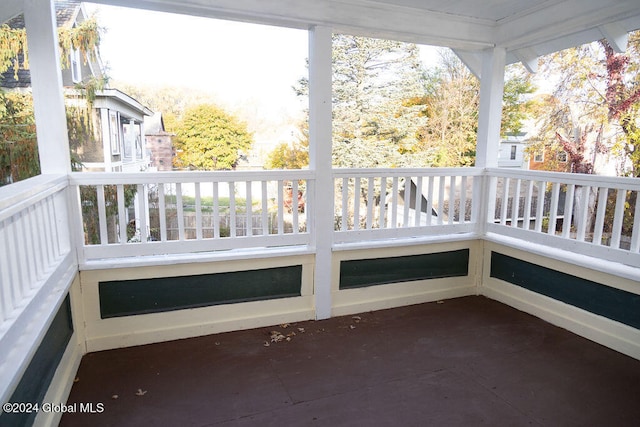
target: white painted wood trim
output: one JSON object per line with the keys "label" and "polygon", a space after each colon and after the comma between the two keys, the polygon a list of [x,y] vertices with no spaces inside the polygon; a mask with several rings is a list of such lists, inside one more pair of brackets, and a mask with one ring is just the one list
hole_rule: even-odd
{"label": "white painted wood trim", "polygon": [[[427,243],[423,241],[421,245],[410,245],[358,248],[357,246],[343,247],[334,253],[333,261],[334,265],[332,284],[333,301],[332,316],[339,316],[440,300],[478,294],[477,282],[475,274],[482,263],[482,243],[478,240],[461,240],[459,241],[435,242]],[[440,278],[370,286],[366,287],[339,290],[339,269],[341,261],[418,255],[458,250],[469,249],[469,274],[464,277]]]}
{"label": "white painted wood trim", "polygon": [[550,323],[568,330],[573,333],[632,357],[640,360],[640,330],[589,312],[497,279],[485,277],[482,289],[482,294],[488,297],[535,316]]}
{"label": "white painted wood trim", "polygon": [[[176,265],[172,264],[133,268],[107,269],[81,272],[80,276],[86,329],[85,327],[87,352],[172,340],[211,334],[273,325],[281,323],[314,319],[315,314],[313,293],[314,259],[310,254],[305,256],[238,260],[233,261]],[[296,297],[228,304],[139,315],[101,319],[100,314],[98,286],[100,281],[138,279],[187,275],[220,273],[286,266],[302,264],[301,296]]]}
{"label": "white painted wood trim", "polygon": [[311,28],[309,32],[309,143],[310,167],[314,174],[314,199],[312,204],[315,208],[315,215],[311,216],[312,243],[316,249],[315,271],[314,275],[316,319],[324,319],[331,316],[331,253],[333,233],[329,231],[334,229],[334,190],[334,180],[332,173],[332,28],[319,26]]}
{"label": "white painted wood trim", "polygon": [[4,333],[0,339],[0,348],[13,350],[5,353],[3,360],[0,360],[0,401],[6,402],[17,385],[46,333],[53,318],[66,297],[68,291],[77,273],[77,267],[70,253],[60,261],[55,271],[51,272],[46,282],[38,291],[24,308],[17,319],[12,322],[11,328]]}
{"label": "white painted wood trim", "polygon": [[495,47],[482,52],[482,78],[480,82],[480,100],[478,124],[476,156],[476,168],[497,167],[500,138],[500,129],[504,83],[504,73],[506,52],[504,48]]}
{"label": "white painted wood trim", "polygon": [[[76,333],[74,333],[56,370],[49,387],[43,399],[43,403],[58,404],[66,404],[69,395],[75,379],[82,358],[84,354],[83,349],[84,345],[79,343]],[[39,411],[34,421],[33,427],[48,427],[58,425],[63,413],[58,411]],[[94,405],[100,402],[94,402]]]}
{"label": "white painted wood trim", "polygon": [[29,49],[29,56],[31,80],[40,166],[43,174],[61,173],[66,174],[71,171],[69,147],[59,53],[55,8],[52,0],[25,0],[23,4],[25,25]]}

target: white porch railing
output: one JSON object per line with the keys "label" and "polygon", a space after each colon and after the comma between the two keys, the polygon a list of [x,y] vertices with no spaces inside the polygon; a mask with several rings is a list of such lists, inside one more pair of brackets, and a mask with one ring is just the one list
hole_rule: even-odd
{"label": "white porch railing", "polygon": [[577,174],[555,173],[516,170],[492,169],[487,172],[487,190],[489,195],[487,232],[500,234],[625,264],[640,268],[640,180],[636,179]]}
{"label": "white porch railing", "polygon": [[[334,244],[373,240],[470,233],[480,235],[484,232],[517,238],[626,264],[640,266],[640,212],[640,203],[635,203],[640,187],[637,179],[517,170],[495,169],[484,171],[473,168],[424,168],[420,169],[337,169],[333,170],[334,188]],[[205,252],[234,249],[300,245],[310,245],[314,240],[312,226],[315,212],[311,205],[314,182],[312,171],[292,171],[123,173],[74,173],[69,179],[77,195],[76,235],[81,245],[79,261],[131,256]],[[487,212],[485,229],[479,218],[482,211]]]}
{"label": "white porch railing", "polygon": [[120,173],[73,173],[69,179],[77,195],[77,211],[80,217],[75,231],[82,246],[80,261],[118,257],[202,252],[246,248],[300,245],[310,243],[310,234],[307,226],[308,196],[313,190],[312,171],[299,171],[201,172]]}
{"label": "white porch railing", "polygon": [[0,259],[0,318],[3,322],[0,331],[1,337],[6,325],[5,321],[16,318],[19,313],[26,306],[71,249],[68,229],[66,225],[67,200],[66,196],[67,176],[53,177],[39,176],[26,183],[18,183],[0,189],[0,251],[3,255]]}
{"label": "white porch railing", "polygon": [[335,243],[342,243],[387,238],[413,237],[422,235],[451,234],[475,231],[478,219],[476,212],[478,199],[473,197],[473,188],[482,180],[481,171],[471,168],[422,168],[420,169],[338,169],[334,171],[335,191]]}
{"label": "white porch railing", "polygon": [[51,318],[66,296],[71,282],[77,273],[77,265],[71,249],[68,213],[67,176],[41,176],[0,188],[0,347],[2,354],[0,361],[0,400],[7,402],[8,393],[19,379]]}

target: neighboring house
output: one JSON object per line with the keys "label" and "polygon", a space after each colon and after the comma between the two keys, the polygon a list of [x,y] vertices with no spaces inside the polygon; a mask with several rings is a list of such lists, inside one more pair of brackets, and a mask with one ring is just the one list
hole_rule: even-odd
{"label": "neighboring house", "polygon": [[539,149],[532,152],[529,157],[528,165],[530,170],[538,170],[562,172],[570,172],[571,168],[567,153],[562,148],[549,144],[545,144],[543,149]]}
{"label": "neighboring house", "polygon": [[[149,166],[149,157],[145,146],[143,122],[145,117],[153,112],[134,99],[118,90],[107,87],[96,92],[91,115],[91,131],[87,131],[86,122],[82,123],[74,129],[69,129],[70,146],[84,170],[97,171],[119,171],[130,172],[146,170]],[[70,54],[69,67],[61,71],[67,107],[84,107],[86,101],[78,88],[94,79],[100,80],[105,77],[104,68],[96,52],[96,59],[85,61],[77,49]],[[88,15],[82,3],[76,0],[60,0],[55,2],[57,26],[71,28],[87,19]],[[30,70],[19,69],[16,75],[12,67],[0,77],[0,86],[6,90],[28,91],[31,86]],[[22,14],[6,23],[13,29],[24,28],[24,19]]]}
{"label": "neighboring house", "polygon": [[173,140],[174,134],[165,131],[163,118],[161,113],[157,112],[155,114],[145,117],[144,125],[145,133],[146,147],[150,154],[150,169],[157,171],[169,171],[173,170],[173,159],[175,155],[175,149],[173,146]]}
{"label": "neighboring house", "polygon": [[498,157],[498,167],[503,168],[512,168],[527,169],[527,163],[525,159],[526,138],[525,140],[526,133],[518,133],[516,134],[508,134],[505,138],[500,141],[500,145]]}

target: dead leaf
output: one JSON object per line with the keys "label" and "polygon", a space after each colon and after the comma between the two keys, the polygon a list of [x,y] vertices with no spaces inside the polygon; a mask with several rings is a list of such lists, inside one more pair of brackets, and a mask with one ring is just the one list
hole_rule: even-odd
{"label": "dead leaf", "polygon": [[113,398],[114,400],[119,398],[120,397],[116,394],[115,394],[111,396],[112,400]]}
{"label": "dead leaf", "polygon": [[281,333],[278,331],[271,331],[270,333],[271,338],[271,342],[279,342],[285,339],[285,336]]}
{"label": "dead leaf", "polygon": [[297,328],[299,332],[304,333],[305,331],[305,329],[301,327],[300,327],[298,328]]}
{"label": "dead leaf", "polygon": [[443,300],[439,300],[438,302],[437,300],[437,304],[444,304],[444,301]]}
{"label": "dead leaf", "polygon": [[360,322],[361,321],[361,317],[359,316],[354,316],[351,318],[357,322]]}
{"label": "dead leaf", "polygon": [[266,347],[269,347],[270,345],[271,344],[267,341],[265,341],[263,345]]}
{"label": "dead leaf", "polygon": [[80,381],[79,377],[75,377],[74,382],[75,383],[79,382]]}
{"label": "dead leaf", "polygon": [[148,392],[145,390],[141,390],[143,389],[139,388],[136,393],[137,396],[142,396],[146,394]]}
{"label": "dead leaf", "polygon": [[355,329],[356,327],[354,325],[350,325],[350,329]]}
{"label": "dead leaf", "polygon": [[220,345],[220,342],[215,342],[215,345],[218,346]]}
{"label": "dead leaf", "polygon": [[281,324],[280,327],[285,328],[285,329],[291,325],[287,323],[283,323],[285,324]]}

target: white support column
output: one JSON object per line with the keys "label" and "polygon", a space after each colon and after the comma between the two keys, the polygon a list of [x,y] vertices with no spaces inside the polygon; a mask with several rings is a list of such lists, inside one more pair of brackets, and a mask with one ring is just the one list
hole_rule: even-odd
{"label": "white support column", "polygon": [[476,168],[497,167],[500,136],[500,132],[504,83],[504,73],[506,52],[504,48],[493,48],[482,53],[482,69],[480,87],[480,99],[476,156]]}
{"label": "white support column", "polygon": [[331,317],[332,257],[334,186],[332,174],[332,126],[331,122],[332,108],[332,30],[326,27],[313,27],[309,33],[309,155],[310,167],[315,173],[315,187],[313,203],[314,210],[313,215],[314,220],[312,232],[316,250],[316,258],[314,276],[314,287],[316,319],[325,319]]}
{"label": "white support column", "polygon": [[[494,48],[482,52],[482,67],[480,87],[480,99],[476,153],[476,162],[475,167],[481,169],[497,167],[500,136],[503,91],[504,87],[504,75],[506,51],[504,48]],[[489,207],[494,206],[495,194],[495,186],[491,185],[490,179],[486,177],[481,180],[474,180],[474,194],[482,195],[474,203],[474,212],[478,227],[477,231],[481,234],[485,234],[487,221],[492,218],[493,212],[489,212]]]}
{"label": "white support column", "polygon": [[53,0],[24,0],[24,15],[29,51],[29,57],[31,80],[34,102],[34,111],[41,170],[43,174],[66,174],[70,172],[70,160],[69,147],[59,53],[56,18]]}

